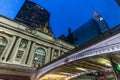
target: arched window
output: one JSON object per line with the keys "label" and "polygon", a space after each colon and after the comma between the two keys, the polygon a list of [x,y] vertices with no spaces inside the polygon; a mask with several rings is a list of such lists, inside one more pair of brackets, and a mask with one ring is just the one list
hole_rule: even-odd
{"label": "arched window", "polygon": [[44,49],[41,48],[37,48],[34,53],[33,65],[36,67],[40,66],[41,67],[44,65],[45,59],[46,54]]}
{"label": "arched window", "polygon": [[24,39],[23,38],[19,46],[21,48],[26,48],[28,43],[28,41]]}
{"label": "arched window", "polygon": [[8,43],[6,38],[1,36],[0,37],[0,56],[1,56],[7,44]]}

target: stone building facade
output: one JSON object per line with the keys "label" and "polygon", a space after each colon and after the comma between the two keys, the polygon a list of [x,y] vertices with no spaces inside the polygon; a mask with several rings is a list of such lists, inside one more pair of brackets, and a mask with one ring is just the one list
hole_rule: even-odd
{"label": "stone building facade", "polygon": [[13,79],[17,76],[19,76],[23,77],[16,80],[24,80],[25,79],[22,79],[27,77],[28,79],[29,80],[34,80],[36,74],[39,66],[39,69],[45,65],[46,64],[58,58],[63,55],[70,50],[74,48],[74,45],[72,45],[63,41],[59,39],[57,39],[53,36],[51,36],[43,32],[37,31],[38,30],[33,30],[28,26],[21,23],[19,23],[13,20],[7,18],[3,16],[0,16],[0,75],[4,75],[2,76],[0,76],[0,80],[1,78],[5,79],[4,78],[3,76],[8,77],[8,80],[9,80],[9,77],[15,76],[14,78]]}

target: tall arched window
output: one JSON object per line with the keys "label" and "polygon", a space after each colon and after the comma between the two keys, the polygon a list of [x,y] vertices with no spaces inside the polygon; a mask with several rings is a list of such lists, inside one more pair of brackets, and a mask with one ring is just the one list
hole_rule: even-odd
{"label": "tall arched window", "polygon": [[0,56],[1,56],[7,44],[8,43],[6,38],[1,36],[0,37]]}
{"label": "tall arched window", "polygon": [[44,49],[41,48],[37,48],[34,53],[33,65],[36,67],[40,66],[41,67],[44,65],[45,59],[46,54]]}

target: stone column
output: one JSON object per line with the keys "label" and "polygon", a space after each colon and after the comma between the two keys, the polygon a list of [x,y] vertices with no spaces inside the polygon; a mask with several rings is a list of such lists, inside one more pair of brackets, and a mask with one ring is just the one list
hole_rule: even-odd
{"label": "stone column", "polygon": [[45,64],[50,62],[51,49],[50,46],[47,50],[45,58]]}
{"label": "stone column", "polygon": [[15,44],[14,48],[10,56],[10,57],[9,61],[13,63],[14,63],[15,58],[19,47],[20,41],[21,43],[22,38],[18,38],[18,39]]}
{"label": "stone column", "polygon": [[2,61],[5,62],[6,62],[6,60],[12,48],[14,43],[15,43],[16,37],[17,36],[13,36],[13,38],[11,40],[9,39],[8,43],[6,47],[8,47],[5,49],[7,49],[5,53],[2,55],[0,56],[6,58]]}
{"label": "stone column", "polygon": [[28,60],[27,64],[31,66],[32,66],[32,64],[34,56],[35,47],[36,43],[32,42],[34,43],[30,46],[32,46]]}
{"label": "stone column", "polygon": [[52,51],[51,55],[52,53],[51,60],[51,61],[54,60],[54,50],[53,47],[51,53]]}
{"label": "stone column", "polygon": [[27,59],[28,54],[30,49],[31,44],[31,40],[30,42],[29,40],[25,51],[24,50],[24,54],[20,63],[22,64],[26,64],[25,63]]}

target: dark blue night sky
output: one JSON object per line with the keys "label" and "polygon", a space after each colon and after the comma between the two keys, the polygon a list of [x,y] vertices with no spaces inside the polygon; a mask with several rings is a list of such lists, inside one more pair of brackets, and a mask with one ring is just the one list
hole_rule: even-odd
{"label": "dark blue night sky", "polygon": [[[50,24],[54,33],[56,37],[58,37],[63,34],[67,35],[68,33],[68,28],[71,27],[73,31],[90,19],[93,17],[93,10],[95,10],[105,19],[109,26],[111,28],[119,24],[120,24],[120,8],[115,1],[116,0],[30,0],[34,2],[35,2],[40,5],[47,9],[50,12],[51,16],[50,20]],[[0,0],[0,14],[1,14],[12,19],[14,19],[14,18],[22,5],[23,4],[25,0]]]}

